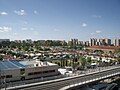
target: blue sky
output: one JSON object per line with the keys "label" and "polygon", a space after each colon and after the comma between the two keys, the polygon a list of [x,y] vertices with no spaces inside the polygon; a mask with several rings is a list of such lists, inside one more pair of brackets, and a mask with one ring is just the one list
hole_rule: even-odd
{"label": "blue sky", "polygon": [[109,38],[113,39],[116,38],[120,38],[120,0],[0,0],[0,37],[1,39],[6,38],[8,38],[12,40],[25,39],[39,40],[43,39],[64,40],[69,40],[72,38],[76,38],[80,40],[89,40],[89,38]]}

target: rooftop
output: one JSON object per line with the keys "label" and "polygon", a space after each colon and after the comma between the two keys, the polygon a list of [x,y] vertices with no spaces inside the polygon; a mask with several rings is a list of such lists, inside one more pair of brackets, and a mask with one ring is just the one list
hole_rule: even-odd
{"label": "rooftop", "polygon": [[49,66],[58,65],[53,63],[52,63],[45,61],[47,62],[43,62],[39,60],[29,60],[19,61],[19,62],[15,60],[0,60],[0,70],[5,70],[12,69],[25,68],[29,67],[27,68],[32,67],[38,67]]}
{"label": "rooftop", "polygon": [[22,64],[15,60],[0,60],[0,70],[11,69],[23,68],[27,67],[26,66]]}
{"label": "rooftop", "polygon": [[91,46],[87,48],[89,48],[93,49],[91,48],[95,49],[93,48],[100,49],[119,49],[120,47],[120,46]]}
{"label": "rooftop", "polygon": [[58,65],[53,63],[47,62],[48,61],[43,62],[39,60],[23,60],[25,61],[20,61],[20,63],[28,67],[40,67],[47,66]]}

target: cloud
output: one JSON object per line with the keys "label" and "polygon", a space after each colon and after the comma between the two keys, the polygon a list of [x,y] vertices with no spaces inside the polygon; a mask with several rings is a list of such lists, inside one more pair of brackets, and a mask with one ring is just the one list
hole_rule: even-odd
{"label": "cloud", "polygon": [[84,23],[83,22],[82,27],[86,27],[87,25],[88,24]]}
{"label": "cloud", "polygon": [[91,35],[94,35],[96,33],[91,33]]}
{"label": "cloud", "polygon": [[14,35],[17,35],[17,33],[14,33]]}
{"label": "cloud", "polygon": [[28,24],[28,22],[26,21],[22,22],[25,24]]}
{"label": "cloud", "polygon": [[8,32],[12,30],[12,29],[13,28],[9,27],[3,26],[5,27],[0,27],[0,32]]}
{"label": "cloud", "polygon": [[101,33],[103,31],[97,30],[96,29],[96,33]]}
{"label": "cloud", "polygon": [[54,30],[55,32],[59,31],[59,30],[55,28]]}
{"label": "cloud", "polygon": [[28,30],[28,28],[24,27],[22,28],[20,29],[22,30]]}
{"label": "cloud", "polygon": [[6,12],[1,12],[0,15],[8,15],[8,13]]}
{"label": "cloud", "polygon": [[103,31],[98,30],[97,29],[96,31],[89,34],[93,35],[99,34]]}
{"label": "cloud", "polygon": [[30,27],[32,28],[22,27],[21,30],[32,30],[33,32],[34,28]]}
{"label": "cloud", "polygon": [[38,13],[35,9],[34,12],[34,14],[37,14]]}
{"label": "cloud", "polygon": [[102,18],[102,16],[98,15],[92,15],[93,18]]}
{"label": "cloud", "polygon": [[27,15],[26,14],[25,10],[16,11],[15,9],[14,13],[21,16]]}
{"label": "cloud", "polygon": [[33,34],[37,36],[38,35],[40,34],[36,31],[34,31]]}
{"label": "cloud", "polygon": [[30,28],[30,30],[34,30],[34,28]]}

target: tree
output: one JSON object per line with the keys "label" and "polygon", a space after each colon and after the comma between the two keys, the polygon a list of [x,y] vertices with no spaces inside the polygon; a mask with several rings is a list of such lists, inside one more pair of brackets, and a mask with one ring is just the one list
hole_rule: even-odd
{"label": "tree", "polygon": [[120,54],[120,47],[119,49],[117,49],[113,52],[116,54]]}
{"label": "tree", "polygon": [[66,58],[66,66],[68,66],[68,60]]}
{"label": "tree", "polygon": [[84,69],[87,62],[85,58],[83,56],[81,59],[81,64]]}
{"label": "tree", "polygon": [[99,50],[99,54],[102,55],[104,52],[105,51]]}
{"label": "tree", "polygon": [[92,62],[91,57],[87,57],[87,61],[90,65],[91,64],[91,60]]}
{"label": "tree", "polygon": [[118,62],[120,65],[120,59],[119,57]]}
{"label": "tree", "polygon": [[85,52],[89,53],[91,51],[89,49],[85,49]]}
{"label": "tree", "polygon": [[3,60],[3,56],[1,54],[0,56],[0,60]]}
{"label": "tree", "polygon": [[75,59],[73,57],[73,59],[72,66],[74,70],[75,68]]}

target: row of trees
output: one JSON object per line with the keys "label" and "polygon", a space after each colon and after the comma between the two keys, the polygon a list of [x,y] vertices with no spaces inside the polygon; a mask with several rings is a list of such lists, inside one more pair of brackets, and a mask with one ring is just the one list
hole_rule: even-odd
{"label": "row of trees", "polygon": [[6,41],[0,42],[0,48],[7,48],[5,47],[10,48],[17,48],[21,49],[22,46],[23,48],[30,47],[34,47],[39,48],[39,46],[63,46],[64,48],[73,49],[77,49],[77,48],[81,49],[84,47],[82,45],[70,46],[68,45],[66,41],[52,40],[45,40],[47,41],[43,40],[39,40],[37,41],[29,42],[23,41],[19,42],[11,41]]}
{"label": "row of trees", "polygon": [[16,46],[19,47],[22,45],[23,46],[67,46],[67,42],[63,41],[55,40],[57,41],[53,40],[45,40],[47,41],[43,40],[44,41],[37,40],[39,41],[28,42],[24,41],[20,42],[10,41],[4,41],[0,43],[0,48],[5,47],[11,47],[15,48]]}
{"label": "row of trees", "polygon": [[7,41],[0,42],[0,50],[1,48],[4,49],[15,49],[27,51],[34,51],[33,48],[36,48],[34,49],[43,51],[47,50],[46,51],[51,49],[45,49],[47,48],[44,49],[40,47],[43,46],[60,46],[65,49],[76,49],[74,50],[79,49],[80,50],[84,47],[82,46],[68,46],[66,42],[64,41],[60,41],[56,40],[58,41],[52,40],[48,40],[44,41],[46,40],[41,41],[37,40],[39,41],[27,42],[23,41],[23,42]]}
{"label": "row of trees", "polygon": [[84,69],[86,65],[87,64],[91,64],[92,61],[90,57],[89,56],[86,60],[86,58],[82,56],[79,58],[66,59],[56,60],[50,60],[50,62],[58,64],[60,67],[70,66],[74,68],[73,69],[79,68],[81,66],[82,69]]}

